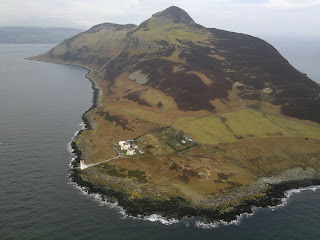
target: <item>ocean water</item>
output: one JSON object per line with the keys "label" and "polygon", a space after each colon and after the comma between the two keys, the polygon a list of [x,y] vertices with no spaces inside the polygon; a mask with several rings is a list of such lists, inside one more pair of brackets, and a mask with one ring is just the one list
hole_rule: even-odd
{"label": "ocean water", "polygon": [[166,222],[157,216],[152,216],[147,219],[135,219],[127,216],[117,206],[99,201],[99,196],[85,194],[77,187],[70,183],[68,176],[70,162],[72,157],[68,148],[70,142],[75,132],[81,129],[81,115],[92,105],[92,91],[90,82],[85,78],[86,70],[76,67],[25,60],[24,58],[48,51],[53,45],[0,45],[0,239],[111,239],[223,239],[316,239],[320,239],[320,190],[316,187],[290,192],[282,207],[275,209],[256,209],[252,216],[243,216],[236,222],[227,226],[222,223],[207,225],[196,219],[190,219],[179,222]]}

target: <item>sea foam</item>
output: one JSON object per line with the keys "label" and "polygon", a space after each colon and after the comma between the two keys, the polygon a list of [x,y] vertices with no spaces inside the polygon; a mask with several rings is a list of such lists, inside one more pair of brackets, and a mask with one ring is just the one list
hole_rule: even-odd
{"label": "sea foam", "polygon": [[195,227],[205,229],[211,229],[223,226],[238,225],[240,225],[241,221],[246,218],[253,216],[260,208],[261,207],[257,207],[253,206],[251,210],[252,210],[252,213],[242,213],[236,217],[236,219],[229,222],[222,220],[215,221],[212,223],[208,223],[200,220],[196,220],[195,225]]}
{"label": "sea foam", "polygon": [[85,124],[86,123],[82,122],[78,124],[82,127],[79,130],[74,133],[72,138],[70,142],[68,142],[67,147],[67,149],[71,156],[71,161],[69,163],[69,167],[72,168],[73,166],[73,164],[72,164],[75,160],[77,156],[76,155],[74,152],[74,150],[72,146],[72,143],[75,139],[79,133],[80,131],[85,130]]}
{"label": "sea foam", "polygon": [[307,191],[311,191],[315,192],[315,191],[320,189],[320,185],[316,185],[314,186],[306,187],[295,189],[287,190],[285,193],[285,197],[281,199],[281,201],[282,203],[276,206],[270,206],[269,208],[273,210],[275,210],[279,208],[287,206],[288,202],[288,201],[292,195],[301,193],[302,192]]}

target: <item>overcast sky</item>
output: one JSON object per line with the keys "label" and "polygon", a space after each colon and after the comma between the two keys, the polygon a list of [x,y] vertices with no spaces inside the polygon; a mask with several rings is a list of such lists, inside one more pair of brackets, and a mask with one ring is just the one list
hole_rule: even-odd
{"label": "overcast sky", "polygon": [[198,23],[206,27],[213,27],[238,32],[246,33],[257,36],[289,36],[298,37],[302,36],[313,37],[320,37],[320,0],[0,0],[0,26],[35,26],[48,27],[52,26],[69,27],[74,27],[87,29],[96,24],[105,22],[122,23],[131,23],[138,24],[149,17],[154,13],[173,5],[180,7],[187,11],[192,18]]}

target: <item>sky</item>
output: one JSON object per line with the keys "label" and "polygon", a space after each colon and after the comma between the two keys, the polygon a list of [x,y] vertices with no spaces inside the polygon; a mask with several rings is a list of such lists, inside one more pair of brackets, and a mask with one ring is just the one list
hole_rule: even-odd
{"label": "sky", "polygon": [[172,5],[178,6],[188,12],[191,17],[198,23],[206,27],[212,27],[237,32],[245,33],[256,36],[276,36],[305,37],[320,38],[320,0],[115,0],[0,0],[0,26],[10,26],[71,27],[87,29],[98,23],[110,22],[123,24],[130,23],[138,24],[147,19],[156,12],[161,11]]}

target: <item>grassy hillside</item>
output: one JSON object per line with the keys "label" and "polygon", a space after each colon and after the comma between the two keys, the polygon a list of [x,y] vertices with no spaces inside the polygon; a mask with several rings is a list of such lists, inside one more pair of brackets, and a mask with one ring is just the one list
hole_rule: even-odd
{"label": "grassy hillside", "polygon": [[[306,120],[320,122],[320,94],[320,86],[290,65],[273,46],[262,40],[248,35],[199,26],[184,10],[174,6],[155,14],[137,26],[131,24],[123,25],[108,23],[96,25],[87,31],[65,41],[47,53],[39,57],[45,60],[84,65],[96,70],[97,75],[106,81],[102,84],[108,88],[108,93],[113,94],[119,92],[117,85],[126,78],[136,84],[154,88],[173,98],[179,109],[183,111],[205,111],[213,113],[222,109],[230,109],[230,106],[239,105],[245,106],[257,101],[270,103],[279,107],[282,114]],[[134,99],[141,105],[151,105],[143,100],[143,93],[138,92],[140,97],[123,95],[121,100],[125,101]]]}
{"label": "grassy hillside", "polygon": [[126,35],[129,30],[135,27],[133,24],[123,25],[108,23],[97,25],[87,31],[80,34],[72,38],[68,39],[64,41],[43,56],[53,59],[65,61],[70,63],[81,64],[86,64],[93,68],[101,66],[111,58],[116,55],[120,52],[127,46]]}
{"label": "grassy hillside", "polygon": [[316,139],[320,139],[320,128],[285,118],[279,117],[269,114],[262,113],[248,108],[213,116],[192,119],[184,118],[186,119],[180,118],[172,126],[177,129],[184,131],[200,143],[204,144],[213,145],[221,143],[228,143],[243,139],[258,138],[271,137],[278,136],[303,137]]}

